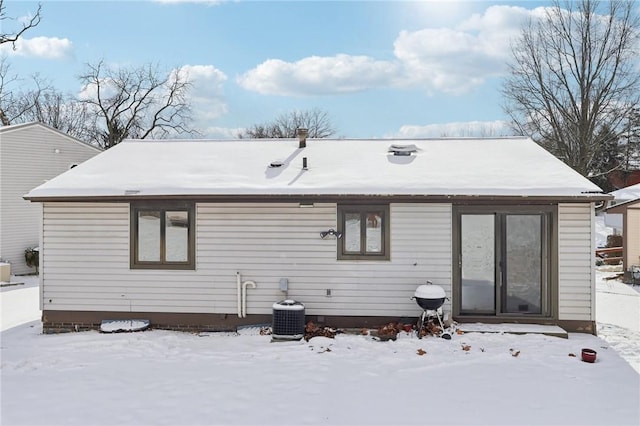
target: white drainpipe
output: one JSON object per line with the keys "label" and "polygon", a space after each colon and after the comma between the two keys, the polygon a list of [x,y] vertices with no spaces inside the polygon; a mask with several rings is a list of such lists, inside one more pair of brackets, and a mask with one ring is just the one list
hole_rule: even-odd
{"label": "white drainpipe", "polygon": [[242,301],[242,308],[243,318],[246,317],[246,288],[249,284],[252,288],[256,288],[256,283],[253,281],[245,281],[242,285],[243,300]]}
{"label": "white drainpipe", "polygon": [[236,276],[237,278],[237,313],[239,318],[246,318],[246,290],[247,286],[252,286],[250,287],[254,288],[258,287],[254,281],[246,281],[242,284],[241,279],[240,272],[237,272]]}

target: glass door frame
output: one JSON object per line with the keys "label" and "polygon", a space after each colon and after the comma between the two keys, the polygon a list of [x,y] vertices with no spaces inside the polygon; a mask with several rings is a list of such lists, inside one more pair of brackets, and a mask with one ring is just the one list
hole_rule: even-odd
{"label": "glass door frame", "polygon": [[[487,319],[488,318],[558,318],[558,304],[557,283],[558,279],[557,256],[557,226],[558,220],[557,205],[537,205],[533,204],[524,206],[518,205],[454,205],[452,211],[453,230],[452,235],[452,294],[453,298],[452,308],[454,317]],[[543,275],[541,310],[541,314],[525,313],[502,313],[502,286],[503,272],[500,267],[500,261],[504,255],[505,241],[504,229],[500,226],[499,216],[505,216],[510,214],[519,215],[542,215],[543,230],[542,235]],[[495,239],[495,312],[462,312],[462,273],[461,220],[462,216],[467,214],[494,215],[495,221],[494,235]]]}

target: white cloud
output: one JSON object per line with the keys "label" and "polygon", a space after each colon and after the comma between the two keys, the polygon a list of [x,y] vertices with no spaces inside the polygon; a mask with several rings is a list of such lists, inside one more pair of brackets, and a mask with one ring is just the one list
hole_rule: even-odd
{"label": "white cloud", "polygon": [[[117,93],[117,89],[112,80],[108,78],[104,78],[100,80],[100,91],[102,99],[106,99],[113,96]],[[98,86],[94,84],[90,83],[82,86],[78,94],[78,99],[83,100],[96,99],[98,94]]]}
{"label": "white cloud", "polygon": [[239,134],[243,134],[246,129],[244,128],[230,128],[210,126],[202,129],[201,132],[203,138],[216,139],[237,139]]}
{"label": "white cloud", "polygon": [[502,75],[506,68],[506,62],[510,56],[510,40],[519,34],[521,26],[530,17],[538,17],[543,9],[528,10],[517,6],[491,6],[481,14],[475,14],[452,28],[428,28],[416,31],[402,31],[394,42],[395,61],[379,60],[366,56],[353,56],[344,54],[328,57],[311,56],[293,63],[271,58],[236,79],[243,88],[265,94],[289,96],[298,96],[355,92],[376,88],[401,87],[423,90],[429,93],[438,92],[453,94],[463,94],[482,84],[489,78]]}
{"label": "white cloud", "polygon": [[[191,104],[195,127],[200,129],[210,127],[212,121],[226,114],[228,110],[224,94],[223,86],[228,77],[223,72],[211,65],[185,65],[170,72],[173,78],[177,73],[192,84],[187,97]],[[97,87],[93,84],[89,84],[82,87],[77,96],[81,99],[95,99],[97,95]],[[110,80],[106,78],[101,81],[101,92],[103,97],[107,98],[115,94],[117,90]]]}
{"label": "white cloud", "polygon": [[331,57],[324,57],[312,56],[293,63],[275,59],[267,60],[238,78],[238,83],[247,90],[251,90],[264,94],[271,94],[297,96],[343,93],[355,92],[387,85],[398,73],[398,64],[386,61],[379,61],[366,56],[353,56],[341,54]]}
{"label": "white cloud", "polygon": [[455,122],[438,124],[422,125],[405,125],[401,127],[397,133],[387,137],[410,138],[427,138],[450,137],[489,137],[510,136],[514,134],[506,121],[498,120],[494,121],[483,121]]}
{"label": "white cloud", "polygon": [[228,77],[222,71],[211,65],[184,65],[177,71],[186,74],[187,79],[191,82],[192,86],[190,90],[189,96],[191,100],[196,122],[206,123],[227,113],[228,109],[224,95],[223,86]]}
{"label": "white cloud", "polygon": [[445,93],[460,94],[466,92],[483,82],[483,78],[491,67],[484,64],[488,59],[474,36],[452,30],[437,30],[428,29],[410,33],[403,31],[394,44],[394,52],[396,56],[403,64],[403,70],[405,77],[403,85],[409,87],[419,87],[430,92],[437,90]]}
{"label": "white cloud", "polygon": [[46,37],[35,37],[33,38],[19,38],[15,43],[15,50],[12,43],[5,43],[0,46],[0,52],[9,55],[44,58],[45,59],[63,59],[71,57],[73,52],[73,44],[68,38]]}
{"label": "white cloud", "polygon": [[501,75],[505,70],[507,61],[510,56],[510,42],[519,34],[522,24],[530,15],[531,11],[520,7],[502,6],[491,6],[481,14],[475,14],[453,29],[425,29],[413,32],[402,31],[394,44],[394,54],[403,63],[406,76],[405,84],[414,87],[421,87],[429,92],[436,91],[453,94],[465,93],[482,84],[489,78]]}

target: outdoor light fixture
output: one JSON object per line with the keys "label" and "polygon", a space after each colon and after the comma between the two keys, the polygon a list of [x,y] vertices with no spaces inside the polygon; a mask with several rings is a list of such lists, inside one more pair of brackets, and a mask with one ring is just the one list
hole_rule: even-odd
{"label": "outdoor light fixture", "polygon": [[320,235],[323,239],[329,235],[332,235],[339,239],[340,238],[342,237],[342,232],[337,231],[333,229],[330,229],[327,231],[320,232]]}

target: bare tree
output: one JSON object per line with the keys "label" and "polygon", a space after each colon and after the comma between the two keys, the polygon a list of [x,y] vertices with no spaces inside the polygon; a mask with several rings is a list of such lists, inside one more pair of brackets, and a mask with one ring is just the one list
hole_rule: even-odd
{"label": "bare tree", "polygon": [[[20,23],[18,28],[10,30],[11,25],[5,24],[5,21],[14,21],[17,19],[7,16],[4,0],[0,0],[0,45],[6,43],[12,43],[13,50],[16,48],[15,43],[25,32],[35,27],[40,23],[42,6],[39,3],[36,13]],[[0,123],[4,126],[11,124],[10,114],[7,114],[7,108],[13,104],[13,93],[7,89],[10,84],[18,80],[17,76],[9,74],[10,68],[8,63],[4,57],[0,59]]]}
{"label": "bare tree", "polygon": [[611,132],[618,136],[625,130],[625,119],[640,100],[640,77],[638,65],[639,20],[637,14],[637,6],[633,1],[613,0],[601,3],[593,0],[578,0],[561,4],[556,1],[539,21],[529,23],[512,46],[512,58],[510,73],[502,89],[505,100],[504,110],[511,116],[515,129],[528,135],[576,170],[586,176],[594,172],[593,167],[599,162],[598,157],[611,139]]}
{"label": "bare tree", "polygon": [[7,62],[6,57],[1,57],[0,60],[0,122],[3,127],[11,124],[12,111],[7,112],[14,104],[14,97],[13,93],[10,89],[14,82],[18,80],[18,76],[10,72],[10,64]]}
{"label": "bare tree", "polygon": [[19,28],[11,30],[7,29],[8,25],[1,24],[5,21],[10,20],[15,20],[15,18],[11,18],[6,15],[4,0],[0,0],[0,25],[1,30],[0,35],[0,44],[8,43],[12,43],[15,50],[15,42],[28,30],[37,26],[41,20],[41,11],[42,7],[39,3],[36,13],[29,17],[28,21],[24,21],[19,24]]}
{"label": "bare tree", "polygon": [[326,111],[315,108],[310,110],[294,111],[283,114],[279,116],[271,122],[263,124],[255,124],[237,136],[240,138],[295,138],[297,128],[308,128],[308,137],[313,138],[327,138],[333,136],[336,132]]}
{"label": "bare tree", "polygon": [[83,101],[95,115],[97,122],[93,138],[96,144],[105,149],[109,148],[128,138],[166,137],[172,134],[193,134],[197,132],[188,128],[191,118],[191,107],[186,96],[191,85],[187,76],[177,70],[161,75],[157,66],[147,65],[136,68],[111,68],[101,61],[96,64],[87,64],[87,71],[79,77],[84,86]]}
{"label": "bare tree", "polygon": [[90,141],[91,135],[95,134],[95,121],[86,104],[68,95],[61,93],[51,86],[42,87],[38,84],[35,89],[21,94],[16,100],[15,105],[24,112],[18,121],[25,122],[37,121],[81,140]]}
{"label": "bare tree", "polygon": [[640,106],[631,111],[628,115],[624,133],[619,140],[619,161],[618,165],[619,173],[625,186],[629,184],[628,179],[632,171],[640,168]]}
{"label": "bare tree", "polygon": [[[37,74],[30,77],[31,85],[25,84],[25,79],[21,79],[16,75],[11,74],[9,65],[3,57],[0,61],[0,119],[3,125],[16,124],[28,122],[40,122],[82,140],[90,140],[89,135],[93,134],[93,118],[89,113],[87,106],[70,95],[58,91],[47,81],[43,79]],[[10,89],[17,85],[22,89],[16,92]]]}

